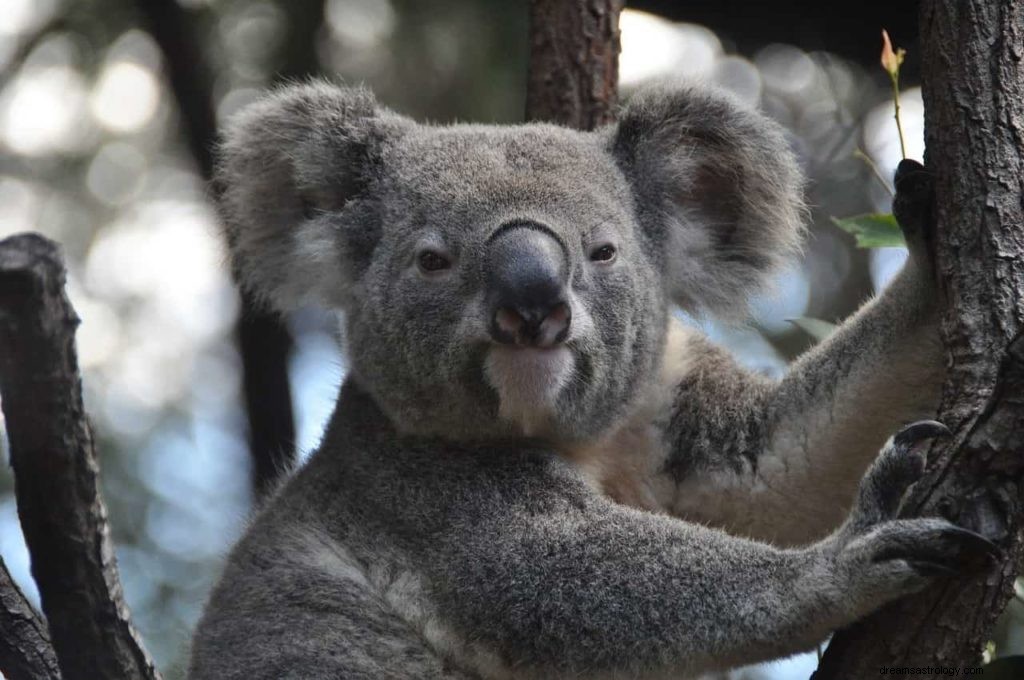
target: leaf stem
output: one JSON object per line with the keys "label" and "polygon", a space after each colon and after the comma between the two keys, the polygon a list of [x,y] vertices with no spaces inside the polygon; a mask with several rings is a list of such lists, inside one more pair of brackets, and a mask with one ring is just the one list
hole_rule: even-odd
{"label": "leaf stem", "polygon": [[897,128],[901,151],[901,157],[906,160],[907,156],[902,123],[901,125],[898,74],[898,72],[893,72],[890,77],[892,85],[894,108],[894,116]]}

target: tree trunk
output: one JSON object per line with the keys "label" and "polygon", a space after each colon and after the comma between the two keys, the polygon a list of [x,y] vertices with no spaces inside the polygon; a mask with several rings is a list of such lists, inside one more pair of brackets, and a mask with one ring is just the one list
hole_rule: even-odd
{"label": "tree trunk", "polygon": [[992,625],[1010,596],[1022,555],[1022,477],[1024,473],[1024,306],[1020,293],[1024,287],[1024,4],[1017,0],[931,0],[922,4],[920,20],[926,132],[926,166],[935,178],[937,283],[947,303],[941,331],[950,361],[939,417],[955,434],[947,444],[935,443],[929,457],[929,473],[913,490],[903,509],[906,515],[942,515],[997,540],[1006,551],[1004,558],[961,578],[941,582],[917,596],[900,601],[835,636],[815,679],[877,677],[882,666],[976,666]]}
{"label": "tree trunk", "polygon": [[530,0],[530,54],[528,72],[526,116],[528,120],[553,122],[584,130],[591,130],[613,120],[617,98],[619,39],[618,18],[625,0]]}
{"label": "tree trunk", "polygon": [[64,292],[65,273],[57,245],[36,234],[23,234],[0,241],[0,388],[9,441],[19,519],[31,557],[32,574],[40,590],[43,609],[62,676],[65,680],[111,678],[130,680],[155,680],[159,677],[130,620],[120,583],[106,521],[106,511],[98,487],[98,465],[91,431],[84,412],[73,334],[79,321]]}

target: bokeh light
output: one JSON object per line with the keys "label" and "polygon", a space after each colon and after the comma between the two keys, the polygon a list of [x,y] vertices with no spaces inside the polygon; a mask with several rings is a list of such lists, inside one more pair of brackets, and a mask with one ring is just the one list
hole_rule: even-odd
{"label": "bokeh light", "polygon": [[105,65],[90,100],[91,111],[98,122],[110,131],[117,133],[126,133],[138,131],[150,121],[157,109],[158,97],[158,89],[156,79],[152,72],[143,66],[129,61],[116,61]]}
{"label": "bokeh light", "polygon": [[6,147],[15,153],[27,156],[35,156],[63,152],[71,152],[82,148],[81,119],[86,100],[86,87],[82,75],[72,68],[63,65],[23,71],[0,96],[0,137]]}

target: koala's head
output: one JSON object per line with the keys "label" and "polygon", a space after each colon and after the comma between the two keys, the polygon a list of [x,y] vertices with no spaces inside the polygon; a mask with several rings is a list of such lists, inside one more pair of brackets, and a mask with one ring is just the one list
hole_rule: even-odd
{"label": "koala's head", "polygon": [[660,362],[671,304],[719,311],[740,308],[780,262],[798,247],[801,228],[800,174],[778,127],[726,96],[700,89],[654,90],[634,97],[615,124],[591,133],[540,124],[513,126],[423,126],[380,107],[367,91],[315,84],[288,87],[245,109],[226,130],[217,177],[221,207],[235,269],[243,285],[282,311],[312,302],[343,311],[352,376],[404,432],[474,439],[528,435],[561,440],[588,439],[620,420],[653,378]]}

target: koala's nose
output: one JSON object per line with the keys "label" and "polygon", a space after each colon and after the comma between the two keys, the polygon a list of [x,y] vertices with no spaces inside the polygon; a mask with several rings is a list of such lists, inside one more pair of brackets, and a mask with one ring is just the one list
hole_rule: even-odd
{"label": "koala's nose", "polygon": [[551,347],[564,341],[568,335],[571,321],[571,311],[567,293],[568,265],[565,250],[558,239],[544,227],[529,222],[503,226],[489,242],[485,264],[485,283],[490,316],[490,336],[499,343],[541,347]]}

